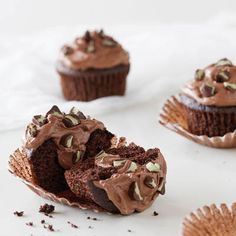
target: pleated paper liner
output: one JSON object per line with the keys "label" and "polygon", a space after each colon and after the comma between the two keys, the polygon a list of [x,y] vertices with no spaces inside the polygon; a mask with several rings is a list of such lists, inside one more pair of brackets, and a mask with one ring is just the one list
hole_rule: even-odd
{"label": "pleated paper liner", "polygon": [[222,204],[218,208],[214,203],[210,206],[205,206],[201,209],[197,209],[196,213],[191,213],[189,217],[184,219],[183,228],[183,236],[236,236],[236,203],[233,203],[230,209],[226,204]]}
{"label": "pleated paper liner", "polygon": [[184,109],[182,105],[179,101],[179,100],[178,96],[173,96],[169,99],[168,99],[162,108],[160,113],[159,122],[161,124],[165,127],[191,140],[197,143],[211,147],[218,148],[231,148],[236,147],[236,131],[227,133],[223,136],[219,136],[209,137],[205,135],[195,135],[187,131],[187,125],[186,120],[184,116]]}
{"label": "pleated paper liner", "polygon": [[65,191],[60,193],[55,194],[47,191],[40,187],[18,176],[10,169],[9,168],[9,172],[18,178],[25,184],[34,192],[38,195],[44,198],[55,202],[58,203],[70,206],[71,207],[77,207],[84,210],[91,210],[95,212],[105,212],[105,210],[97,205],[97,204],[90,202],[83,201],[75,196],[70,190]]}

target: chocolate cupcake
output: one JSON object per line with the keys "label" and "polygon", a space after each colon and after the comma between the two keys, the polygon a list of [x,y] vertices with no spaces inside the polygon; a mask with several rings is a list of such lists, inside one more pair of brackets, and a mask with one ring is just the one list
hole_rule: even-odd
{"label": "chocolate cupcake", "polygon": [[141,147],[134,144],[126,145],[126,141],[123,137],[117,143],[117,138],[107,130],[102,122],[87,117],[76,108],[72,108],[70,112],[66,114],[60,111],[58,107],[53,106],[47,114],[34,116],[31,123],[27,127],[25,135],[24,144],[10,156],[9,165],[10,172],[19,177],[34,191],[39,195],[58,202],[67,204],[71,206],[77,206],[83,209],[92,209],[96,211],[106,211],[114,213],[130,214],[136,211],[141,212],[150,206],[159,194],[164,194],[165,190],[166,174],[166,163],[159,149],[155,148],[146,151]]}
{"label": "chocolate cupcake", "polygon": [[150,149],[146,151],[141,147],[131,143],[129,146],[122,146],[118,148],[112,148],[105,152],[102,152],[93,158],[87,160],[87,161],[78,163],[65,173],[65,177],[70,188],[75,195],[80,198],[85,198],[96,203],[103,208],[110,212],[116,213],[120,213],[125,215],[130,214],[136,211],[141,212],[150,206],[159,194],[165,194],[166,165],[165,161],[159,149]]}
{"label": "chocolate cupcake", "polygon": [[107,131],[103,123],[94,119],[86,118],[83,113],[74,108],[67,114],[61,112],[58,107],[54,106],[52,108],[45,116],[41,115],[34,116],[31,122],[27,127],[23,146],[15,151],[13,155],[11,155],[9,164],[12,172],[16,175],[31,183],[32,183],[52,193],[59,193],[69,189],[69,188],[64,177],[65,170],[70,168],[80,159],[92,157],[102,150],[106,150],[110,148],[112,144],[112,139],[114,135]]}
{"label": "chocolate cupcake", "polygon": [[126,84],[126,79],[130,66],[128,53],[124,50],[120,44],[111,37],[104,34],[102,30],[100,32],[94,31],[92,32],[86,31],[83,37],[76,38],[72,44],[63,46],[61,50],[59,59],[57,65],[57,72],[59,73],[63,94],[66,100],[71,100],[88,101],[103,97],[116,95],[121,96],[125,94]]}
{"label": "chocolate cupcake", "polygon": [[209,137],[218,136],[222,136],[229,132],[233,132],[236,128],[236,67],[227,59],[221,59],[216,63],[209,66],[202,70],[200,69],[195,72],[195,80],[190,82],[184,87],[180,96],[180,100],[184,107],[187,124],[187,129],[192,133],[196,135],[206,135]]}

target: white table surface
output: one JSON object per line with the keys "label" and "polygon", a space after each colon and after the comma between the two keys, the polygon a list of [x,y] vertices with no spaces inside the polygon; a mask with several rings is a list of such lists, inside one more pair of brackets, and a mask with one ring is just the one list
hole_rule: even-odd
{"label": "white table surface", "polygon": [[[213,149],[196,144],[183,138],[159,125],[157,121],[157,114],[164,100],[158,98],[145,103],[119,110],[113,113],[98,116],[97,118],[105,122],[108,128],[115,133],[126,136],[130,140],[142,145],[146,148],[151,147],[159,147],[167,160],[168,168],[166,194],[158,198],[155,202],[152,207],[142,213],[129,216],[110,215],[81,210],[53,203],[56,208],[56,212],[53,219],[38,213],[39,206],[45,202],[52,203],[41,198],[31,191],[22,183],[7,171],[7,165],[8,157],[21,143],[21,139],[24,129],[0,133],[0,178],[1,194],[0,209],[1,235],[7,236],[18,235],[54,235],[55,232],[49,232],[43,228],[40,222],[43,218],[47,222],[52,223],[57,231],[56,235],[86,235],[97,236],[101,235],[106,236],[135,235],[139,236],[148,235],[153,236],[159,235],[166,236],[181,235],[181,226],[183,218],[191,211],[205,204],[226,202],[230,204],[235,201],[236,171],[236,166],[235,149],[225,150]],[[20,211],[23,210],[26,214],[22,217],[17,217],[12,213],[16,210]],[[75,229],[68,225],[67,220],[79,226],[79,228]],[[99,221],[88,220],[86,216],[97,217]],[[24,225],[31,220],[36,225],[32,227]],[[153,211],[157,211],[159,216],[152,216]],[[170,93],[166,90],[166,94]],[[127,232],[130,228],[131,232]],[[92,226],[92,229],[87,227]]]}

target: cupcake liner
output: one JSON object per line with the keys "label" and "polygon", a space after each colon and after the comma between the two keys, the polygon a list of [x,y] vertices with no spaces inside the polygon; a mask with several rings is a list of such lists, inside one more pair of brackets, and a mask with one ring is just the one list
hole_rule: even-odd
{"label": "cupcake liner", "polygon": [[233,203],[230,209],[226,204],[221,204],[219,208],[214,204],[210,206],[205,206],[201,209],[198,209],[196,213],[191,213],[189,218],[185,218],[183,225],[183,236],[208,236],[206,235],[213,236],[236,236],[236,203]]}
{"label": "cupcake liner", "polygon": [[187,130],[187,122],[184,115],[185,111],[185,110],[183,106],[179,101],[179,97],[175,96],[173,96],[169,99],[168,99],[164,105],[161,110],[159,119],[159,123],[169,129],[197,143],[211,147],[220,148],[231,148],[236,147],[236,130],[233,132],[229,132],[224,135],[225,136],[219,136],[209,137],[205,135],[195,135],[191,133]]}
{"label": "cupcake liner", "polygon": [[95,212],[107,212],[102,208],[100,207],[96,204],[92,202],[89,202],[83,201],[77,198],[76,197],[70,190],[65,191],[60,193],[54,194],[45,190],[39,186],[32,183],[19,176],[17,176],[15,172],[9,168],[9,172],[18,178],[28,187],[34,192],[38,195],[44,198],[61,204],[66,205],[73,207],[77,207],[84,210],[91,210]]}
{"label": "cupcake liner", "polygon": [[179,97],[182,105],[185,109],[184,114],[187,121],[188,126],[187,130],[193,134],[198,135],[206,135],[209,137],[222,136],[228,132],[234,132],[236,125],[236,108],[232,106],[226,107],[207,106],[200,104],[195,100],[185,95],[181,94]]}
{"label": "cupcake liner", "polygon": [[82,71],[66,71],[58,70],[59,75],[60,73],[60,78],[62,90],[64,97],[68,100],[90,101],[102,97],[118,95],[121,96],[125,94],[126,82],[126,78],[129,71],[129,66],[117,66],[119,67],[108,69],[103,69],[99,70],[93,69]]}

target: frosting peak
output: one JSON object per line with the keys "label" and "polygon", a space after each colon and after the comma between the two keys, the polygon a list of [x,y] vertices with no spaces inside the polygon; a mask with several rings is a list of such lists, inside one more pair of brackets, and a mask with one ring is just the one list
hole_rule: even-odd
{"label": "frosting peak", "polygon": [[60,56],[59,60],[63,65],[75,70],[98,69],[102,69],[111,68],[115,66],[122,65],[129,65],[129,56],[127,52],[122,48],[122,46],[111,37],[104,34],[102,30],[100,31],[90,31],[92,32],[86,31],[84,36],[76,38],[73,43],[69,45],[65,45],[61,50]]}
{"label": "frosting peak", "polygon": [[198,69],[195,74],[195,79],[184,86],[182,90],[183,93],[194,99],[199,103],[203,105],[212,106],[224,107],[229,106],[236,106],[236,67],[229,59],[223,58],[216,63],[208,66],[204,70]]}

